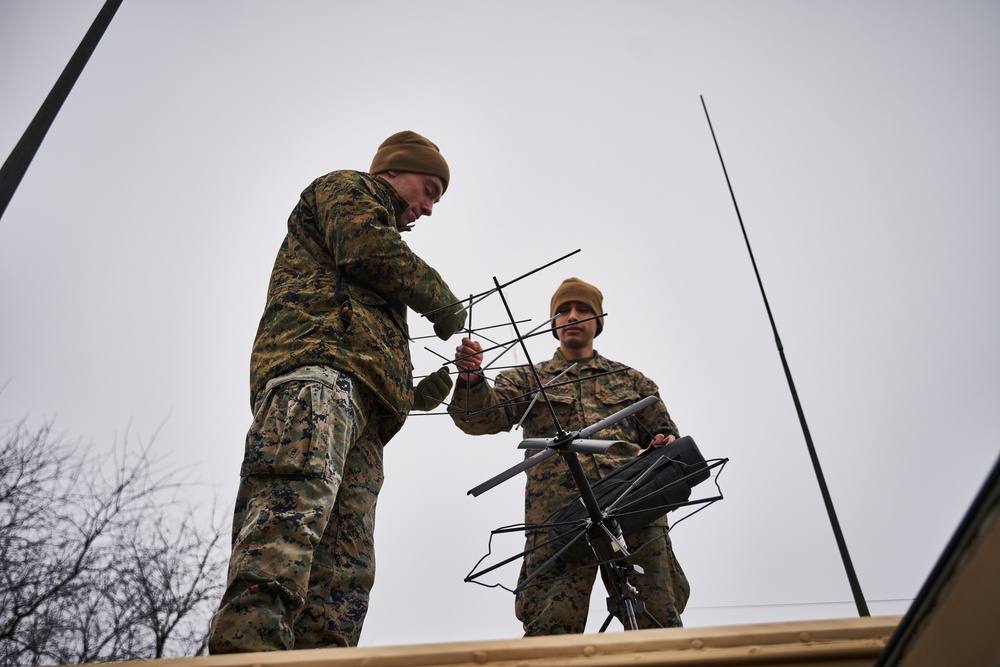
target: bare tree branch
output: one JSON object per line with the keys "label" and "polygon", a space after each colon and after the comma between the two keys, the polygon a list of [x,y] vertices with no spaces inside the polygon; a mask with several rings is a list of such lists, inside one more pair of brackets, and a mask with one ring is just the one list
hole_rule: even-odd
{"label": "bare tree branch", "polygon": [[177,473],[150,454],[155,436],[135,450],[128,446],[128,430],[121,443],[104,455],[54,432],[50,421],[32,430],[25,419],[15,422],[0,422],[0,665],[64,664],[202,654],[205,650],[209,620],[223,584],[225,560],[223,531],[213,511],[208,528],[200,525],[192,507],[186,507],[177,491],[190,488]]}

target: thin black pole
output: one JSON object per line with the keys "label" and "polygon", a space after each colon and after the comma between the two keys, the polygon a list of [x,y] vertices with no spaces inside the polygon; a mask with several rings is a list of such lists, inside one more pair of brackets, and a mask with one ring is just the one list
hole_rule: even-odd
{"label": "thin black pole", "polygon": [[701,100],[735,209],[770,323],[786,378],[805,439],[808,451],[817,479],[821,493],[844,565],[857,608],[860,617],[871,616],[860,587],[820,464],[795,387],[761,279],[732,187],[712,125],[703,96]]}
{"label": "thin black pole", "polygon": [[39,110],[0,170],[0,218],[1,218],[49,129],[58,113],[122,2],[122,0],[107,0]]}

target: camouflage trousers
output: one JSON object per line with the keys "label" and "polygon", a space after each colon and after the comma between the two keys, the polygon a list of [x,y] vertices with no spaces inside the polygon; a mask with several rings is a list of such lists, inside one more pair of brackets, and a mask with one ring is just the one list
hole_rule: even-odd
{"label": "camouflage trousers", "polygon": [[[585,631],[592,591],[599,567],[578,561],[560,559],[555,561],[524,589],[515,595],[515,610],[527,636],[580,633]],[[637,590],[636,596],[653,618],[664,627],[682,627],[681,617],[690,593],[689,583],[673,551],[665,516],[657,521],[625,539],[633,554],[627,562],[641,567],[643,573],[630,572],[627,579]],[[525,555],[519,578],[519,585],[558,551],[554,545],[547,545]],[[545,533],[532,531],[527,538],[526,550],[547,540]],[[645,616],[636,616],[639,628],[659,627]],[[601,572],[610,595],[616,588]]]}
{"label": "camouflage trousers", "polygon": [[383,479],[382,444],[378,436],[372,394],[349,376],[325,367],[306,367],[269,382],[255,404],[254,421],[249,431],[234,514],[232,550],[226,591],[211,624],[210,653],[218,653],[358,645],[375,573],[374,528],[376,501]]}

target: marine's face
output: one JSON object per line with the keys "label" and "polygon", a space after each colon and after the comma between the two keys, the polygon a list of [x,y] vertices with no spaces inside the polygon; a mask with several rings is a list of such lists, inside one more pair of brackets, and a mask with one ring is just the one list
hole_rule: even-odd
{"label": "marine's face", "polygon": [[592,344],[597,332],[597,319],[586,321],[580,321],[599,314],[593,312],[591,308],[582,302],[570,301],[562,304],[558,307],[555,326],[570,325],[557,330],[557,334],[562,345],[572,349],[584,348]]}
{"label": "marine's face", "polygon": [[440,177],[427,174],[391,170],[380,175],[394,187],[398,193],[408,204],[408,208],[398,216],[397,223],[400,226],[411,224],[423,216],[430,216],[434,205],[439,201],[444,190],[444,184]]}

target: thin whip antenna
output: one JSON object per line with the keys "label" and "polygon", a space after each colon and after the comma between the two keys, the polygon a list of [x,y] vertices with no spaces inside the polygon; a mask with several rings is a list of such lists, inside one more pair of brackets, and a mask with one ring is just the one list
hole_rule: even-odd
{"label": "thin whip antenna", "polygon": [[123,0],[107,0],[31,122],[0,170],[0,219],[4,213],[53,122],[121,4]]}
{"label": "thin whip antenna", "polygon": [[865,599],[862,593],[832,501],[796,390],[760,276],[733,190],[703,96],[700,97],[702,104],[736,212],[757,281],[774,336],[776,345],[804,436],[810,458],[815,472],[822,496],[843,562],[859,615],[863,617],[870,616]]}

